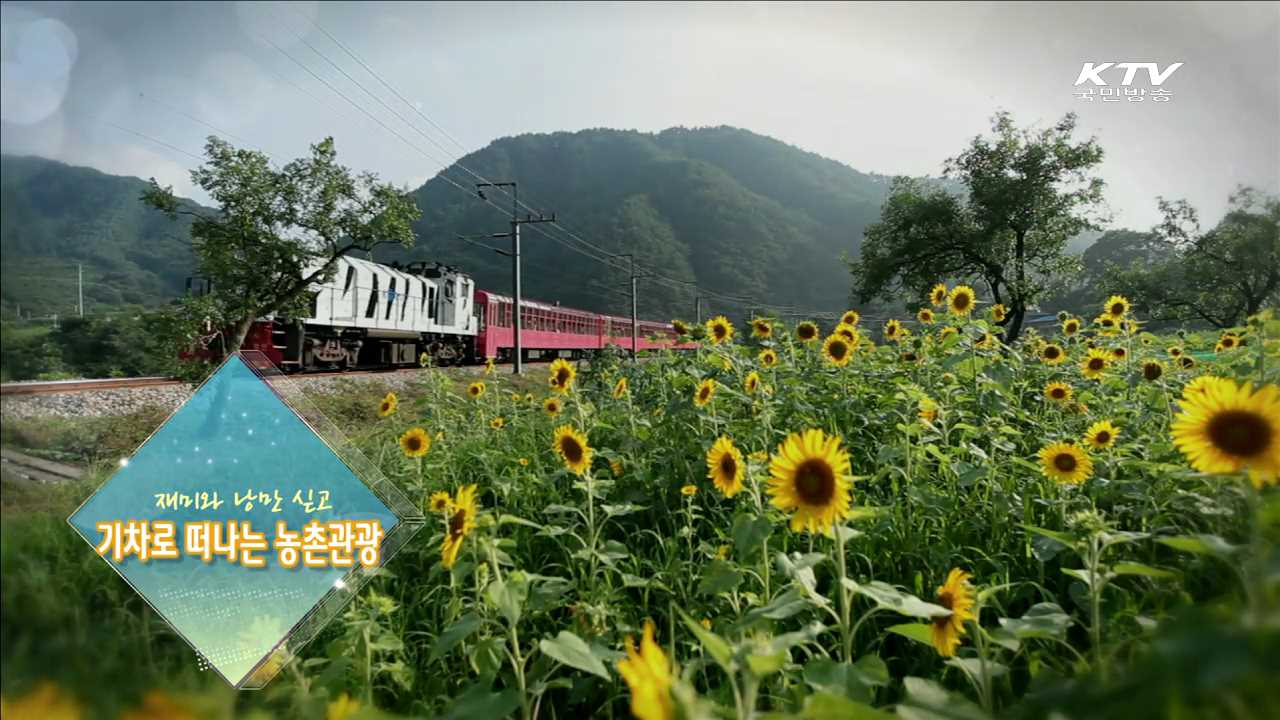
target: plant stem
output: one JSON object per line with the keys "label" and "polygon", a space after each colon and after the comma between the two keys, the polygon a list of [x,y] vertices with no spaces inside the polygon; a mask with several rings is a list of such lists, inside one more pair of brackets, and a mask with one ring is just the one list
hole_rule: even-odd
{"label": "plant stem", "polygon": [[850,622],[850,599],[845,588],[846,574],[846,565],[845,546],[842,526],[836,525],[835,530],[838,551],[837,556],[838,585],[837,590],[840,605],[839,609],[840,613],[843,659],[847,662],[852,662],[852,651],[853,639]]}

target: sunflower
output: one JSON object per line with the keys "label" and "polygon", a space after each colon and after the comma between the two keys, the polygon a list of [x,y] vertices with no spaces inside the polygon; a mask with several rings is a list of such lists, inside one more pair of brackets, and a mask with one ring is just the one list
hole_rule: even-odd
{"label": "sunflower", "polygon": [[475,499],[476,485],[472,484],[459,489],[454,499],[452,511],[447,520],[447,529],[442,546],[442,564],[447,569],[452,567],[455,563],[463,541],[468,534],[476,527],[477,504]]}
{"label": "sunflower", "polygon": [[944,584],[938,590],[934,603],[949,610],[949,614],[931,618],[930,631],[932,643],[941,657],[953,657],[966,631],[964,622],[977,619],[972,609],[975,603],[974,594],[969,584],[970,574],[954,567],[949,573]]}
{"label": "sunflower", "polygon": [[714,395],[716,388],[716,383],[714,379],[708,378],[702,381],[697,387],[694,394],[694,402],[696,406],[702,407],[708,404]]}
{"label": "sunflower", "polygon": [[477,381],[470,384],[467,389],[467,393],[471,398],[476,399],[482,396],[486,390],[486,384],[482,381]]}
{"label": "sunflower", "polygon": [[1110,363],[1109,354],[1102,350],[1094,348],[1089,350],[1086,358],[1082,361],[1081,368],[1082,373],[1087,379],[1100,380],[1104,374]]}
{"label": "sunflower", "polygon": [[617,459],[609,461],[610,470],[614,477],[619,477],[623,474],[624,468],[622,461]]}
{"label": "sunflower", "polygon": [[500,416],[491,419],[490,426],[492,429],[499,430],[503,428],[505,424],[504,418]]}
{"label": "sunflower", "polygon": [[1180,366],[1185,369],[1189,369],[1195,366],[1196,362],[1192,356],[1188,355],[1183,355],[1178,358]]}
{"label": "sunflower", "polygon": [[758,373],[754,371],[750,371],[744,380],[744,389],[747,394],[754,394],[759,389],[760,383],[760,378]]}
{"label": "sunflower", "polygon": [[766,348],[759,353],[758,360],[762,367],[771,368],[777,365],[779,360],[776,352],[770,348]]}
{"label": "sunflower", "polygon": [[1118,334],[1120,329],[1116,319],[1108,315],[1102,315],[1095,319],[1095,323],[1101,328],[1099,332],[1105,336],[1114,336]]}
{"label": "sunflower", "polygon": [[772,336],[773,329],[772,325],[768,320],[761,318],[756,318],[751,321],[752,327],[752,333],[754,337],[761,339],[766,339]]}
{"label": "sunflower", "polygon": [[1113,295],[1105,302],[1103,313],[1117,319],[1121,318],[1126,315],[1130,308],[1130,303],[1128,299],[1119,295]]}
{"label": "sunflower", "polygon": [[587,436],[568,425],[562,425],[554,430],[553,447],[569,470],[579,475],[585,474],[590,468],[592,457],[594,450],[588,445]]}
{"label": "sunflower", "polygon": [[1214,353],[1222,353],[1226,349],[1220,340],[1219,342],[1215,344],[1214,349]]}
{"label": "sunflower", "polygon": [[534,401],[534,397],[532,393],[527,393],[524,397],[524,402],[532,404]]}
{"label": "sunflower", "polygon": [[673,330],[677,336],[687,336],[690,332],[690,327],[683,321],[678,319],[674,319],[671,321]]}
{"label": "sunflower", "polygon": [[946,285],[942,283],[937,283],[930,292],[929,297],[931,304],[936,307],[940,307],[946,304],[949,291]]}
{"label": "sunflower", "polygon": [[831,334],[824,342],[822,350],[828,362],[838,367],[842,367],[846,365],[851,357],[853,349],[851,341],[840,335],[836,334]]}
{"label": "sunflower", "polygon": [[770,459],[769,492],[773,506],[791,514],[790,527],[795,533],[804,530],[827,533],[834,524],[848,516],[850,505],[851,468],[849,454],[841,448],[841,439],[837,436],[827,436],[821,429],[812,429],[790,434]]}
{"label": "sunflower", "polygon": [[1038,354],[1041,362],[1047,365],[1055,366],[1063,363],[1066,359],[1066,354],[1062,347],[1053,343],[1047,343],[1041,347]]}
{"label": "sunflower", "polygon": [[810,321],[802,321],[796,327],[795,335],[801,341],[807,343],[816,340],[818,336],[818,328],[816,324]]}
{"label": "sunflower", "polygon": [[1204,375],[1194,378],[1183,387],[1183,397],[1187,398],[1191,398],[1205,392],[1210,385],[1229,382],[1226,379],[1210,375]]}
{"label": "sunflower", "polygon": [[896,319],[890,319],[885,322],[883,330],[883,335],[886,340],[892,340],[896,339],[900,336],[903,329],[900,322]]}
{"label": "sunflower", "polygon": [[860,321],[860,313],[855,310],[847,310],[841,315],[840,324],[852,326],[857,326]]}
{"label": "sunflower", "polygon": [[630,709],[633,716],[639,720],[672,720],[675,716],[675,710],[671,696],[672,673],[669,662],[655,639],[653,621],[646,620],[639,652],[631,635],[626,638],[626,658],[617,663],[617,670],[627,684],[631,695]]}
{"label": "sunflower", "polygon": [[486,358],[484,374],[488,375],[492,374],[495,368],[495,361],[493,357]]}
{"label": "sunflower", "polygon": [[954,315],[962,317],[967,316],[972,312],[976,299],[976,295],[973,289],[968,286],[961,285],[954,288],[951,292],[948,299],[949,311]]}
{"label": "sunflower", "polygon": [[1073,444],[1059,442],[1044,447],[1039,453],[1042,471],[1045,476],[1061,484],[1078,484],[1091,477],[1093,469],[1092,461],[1084,451]]}
{"label": "sunflower", "polygon": [[840,336],[844,338],[851,343],[856,343],[859,337],[859,331],[855,325],[841,323],[834,329],[832,334]]}
{"label": "sunflower", "polygon": [[550,417],[556,417],[563,409],[563,405],[561,399],[555,396],[550,396],[543,400],[543,408],[546,414]]}
{"label": "sunflower", "polygon": [[1112,359],[1118,362],[1123,362],[1127,357],[1127,349],[1122,346],[1117,346],[1112,349],[1111,352]]}
{"label": "sunflower", "polygon": [[899,354],[899,358],[901,362],[911,364],[920,362],[920,358],[914,351],[906,351]]}
{"label": "sunflower", "polygon": [[1164,374],[1164,367],[1161,362],[1154,360],[1149,360],[1142,365],[1142,375],[1145,380],[1153,382],[1159,379]]}
{"label": "sunflower", "polygon": [[432,494],[429,499],[428,504],[430,511],[440,513],[448,511],[453,506],[453,501],[449,493],[443,491],[439,491]]}
{"label": "sunflower", "polygon": [[993,334],[989,332],[984,332],[980,338],[975,342],[975,346],[979,348],[989,348],[995,346],[995,338]]}
{"label": "sunflower", "polygon": [[1182,348],[1178,346],[1169,346],[1166,350],[1170,357],[1175,358],[1175,359],[1181,356],[1183,352]]}
{"label": "sunflower", "polygon": [[1237,384],[1232,380],[1216,379],[1203,383],[1203,391],[1184,395],[1179,402],[1181,409],[1171,428],[1174,443],[1197,471],[1205,473],[1229,473],[1248,468],[1254,483],[1260,485],[1264,481],[1273,482],[1280,471],[1280,387],[1268,384],[1254,391],[1251,383]]}
{"label": "sunflower", "polygon": [[524,457],[519,457],[518,462],[522,467],[526,467],[530,464],[528,458]]}
{"label": "sunflower", "polygon": [[430,365],[431,361],[431,356],[426,352],[422,352],[419,357],[419,363],[420,367],[426,368]]}
{"label": "sunflower", "polygon": [[725,316],[721,315],[708,320],[705,325],[707,335],[711,340],[713,344],[718,345],[732,339],[734,333],[734,329],[732,324]]}
{"label": "sunflower", "polygon": [[707,476],[713,483],[727,498],[731,498],[743,489],[743,481],[745,470],[742,453],[728,437],[720,436],[708,451],[705,458],[708,470]]}
{"label": "sunflower", "polygon": [[930,325],[935,322],[935,317],[933,311],[929,308],[920,308],[916,315],[918,321],[923,324]]}
{"label": "sunflower", "polygon": [[1108,420],[1102,420],[1091,425],[1086,432],[1084,438],[1085,442],[1091,447],[1096,450],[1100,450],[1109,448],[1113,446],[1120,431]]}
{"label": "sunflower", "polygon": [[1081,323],[1080,318],[1070,317],[1062,322],[1061,328],[1064,335],[1069,336],[1074,336],[1079,332]]}
{"label": "sunflower", "polygon": [[939,332],[939,336],[938,338],[940,342],[945,342],[958,334],[958,330],[953,326],[945,326]]}
{"label": "sunflower", "polygon": [[613,388],[612,395],[614,399],[620,399],[628,393],[628,382],[626,377],[620,377]]}
{"label": "sunflower", "polygon": [[571,388],[576,376],[576,370],[573,365],[562,358],[558,358],[549,366],[549,385],[552,390],[559,393],[567,393]]}
{"label": "sunflower", "polygon": [[399,444],[404,454],[408,457],[421,457],[426,455],[430,449],[431,443],[431,439],[425,430],[420,427],[414,427],[404,433],[399,439]]}
{"label": "sunflower", "polygon": [[380,401],[378,413],[382,417],[386,417],[396,412],[398,405],[398,399],[394,392],[388,392],[384,398]]}
{"label": "sunflower", "polygon": [[1225,333],[1221,335],[1218,345],[1224,350],[1228,350],[1237,347],[1240,343],[1240,337],[1232,333]]}
{"label": "sunflower", "polygon": [[1004,322],[1008,311],[1005,305],[1001,303],[997,303],[990,308],[990,312],[993,322],[998,323]]}
{"label": "sunflower", "polygon": [[938,404],[930,398],[926,397],[918,400],[918,416],[920,420],[930,423],[936,421],[939,409]]}
{"label": "sunflower", "polygon": [[683,496],[690,497],[694,496],[698,491],[697,486],[692,484],[687,484],[681,487],[681,493]]}
{"label": "sunflower", "polygon": [[1069,402],[1074,392],[1068,384],[1061,382],[1053,382],[1046,385],[1044,389],[1044,398],[1062,403]]}

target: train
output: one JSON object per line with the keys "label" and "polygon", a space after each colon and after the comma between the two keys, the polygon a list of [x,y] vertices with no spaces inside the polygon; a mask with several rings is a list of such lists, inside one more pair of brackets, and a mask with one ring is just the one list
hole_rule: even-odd
{"label": "train", "polygon": [[[442,263],[381,264],[347,255],[337,259],[327,281],[313,284],[309,291],[309,314],[304,317],[267,316],[254,321],[240,349],[260,351],[284,372],[404,367],[421,364],[452,365],[510,361],[514,355],[513,298],[476,287],[472,276]],[[613,347],[632,351],[632,320],[523,298],[521,302],[521,342],[523,359],[578,358]],[[638,321],[635,351],[694,347],[690,340],[677,334],[672,322]],[[226,335],[215,331],[207,333],[187,355],[212,358]]]}

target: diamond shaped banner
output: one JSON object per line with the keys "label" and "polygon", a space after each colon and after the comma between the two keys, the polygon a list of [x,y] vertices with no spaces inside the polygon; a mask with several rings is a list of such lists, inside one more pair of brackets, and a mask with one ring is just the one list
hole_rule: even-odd
{"label": "diamond shaped banner", "polygon": [[[233,353],[67,521],[217,673],[237,688],[261,687],[344,606],[383,563],[424,525],[422,514],[305,397],[296,383],[279,373],[260,352]],[[360,556],[359,546],[377,547],[377,554]],[[174,534],[164,543],[163,528],[171,522]],[[262,561],[262,567],[251,567],[250,556]],[[232,542],[247,521],[249,531]]]}

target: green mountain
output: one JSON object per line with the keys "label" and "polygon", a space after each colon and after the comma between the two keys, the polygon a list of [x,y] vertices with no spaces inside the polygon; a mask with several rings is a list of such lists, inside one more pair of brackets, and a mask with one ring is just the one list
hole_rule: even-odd
{"label": "green mountain", "polygon": [[[622,259],[614,269],[581,254],[633,253],[641,267],[723,294],[752,297],[770,305],[834,311],[846,305],[850,278],[840,257],[856,252],[863,228],[876,219],[889,185],[888,177],[864,174],[837,162],[746,130],[721,127],[647,133],[602,129],[506,137],[460,159],[460,165],[492,181],[518,181],[521,200],[536,209],[557,214],[561,225],[601,250],[586,247],[549,223],[522,228],[525,296],[618,315],[629,312],[629,277]],[[4,156],[2,182],[3,308],[9,317],[17,305],[38,315],[75,310],[77,262],[84,264],[86,305],[89,310],[123,304],[159,305],[180,294],[193,265],[184,227],[137,201],[145,183],[38,158]],[[471,192],[477,179],[457,164],[413,191],[422,213],[415,249],[378,248],[373,259],[383,262],[419,260],[442,261],[475,274],[478,286],[505,293],[511,288],[511,259],[456,237],[507,231],[511,197],[490,190],[491,207]],[[648,317],[693,316],[695,292],[684,285],[642,277],[639,284],[641,313]],[[704,312],[745,311],[745,306],[712,299],[704,301]],[[487,239],[484,243],[510,249],[506,239]]]}
{"label": "green mountain", "polygon": [[0,301],[7,318],[20,309],[24,315],[74,314],[77,304],[77,264],[82,265],[85,311],[94,312],[126,304],[159,305],[181,294],[193,263],[186,224],[172,221],[138,201],[146,182],[137,178],[108,175],[89,168],[72,166],[43,158],[5,155],[0,165]]}
{"label": "green mountain", "polygon": [[[503,138],[459,160],[460,165],[492,181],[518,181],[521,202],[548,214],[554,211],[568,230],[610,254],[633,253],[640,265],[675,280],[693,281],[714,293],[751,297],[768,304],[832,311],[843,309],[848,301],[849,275],[840,257],[856,252],[863,228],[876,220],[890,181],[888,177],[864,174],[832,160],[741,129],[720,127],[695,129],[675,128],[658,133],[597,129]],[[498,209],[450,183],[447,177],[470,191],[477,179],[455,164],[415,192],[424,214],[418,226],[419,245],[410,251],[378,249],[377,260],[444,259],[475,274],[479,286],[507,293],[511,286],[511,259],[456,238],[460,235],[507,232],[511,197],[496,191],[486,192]],[[526,296],[622,315],[629,311],[629,278],[624,258],[613,269],[566,246],[596,255],[557,227],[525,225],[522,230],[523,288]],[[693,316],[696,293],[682,285],[642,278],[639,284],[640,310],[645,317]],[[704,311],[746,310],[715,299],[704,301]],[[509,250],[509,240],[492,238],[486,242]]]}

